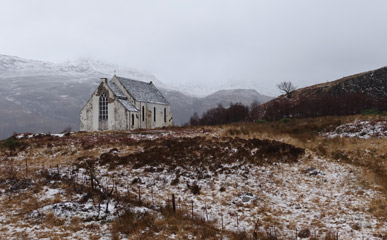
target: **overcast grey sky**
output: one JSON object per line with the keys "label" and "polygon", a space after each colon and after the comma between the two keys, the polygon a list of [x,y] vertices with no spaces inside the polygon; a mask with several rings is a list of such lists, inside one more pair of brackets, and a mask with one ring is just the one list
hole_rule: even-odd
{"label": "overcast grey sky", "polygon": [[20,57],[57,62],[73,59],[79,57],[89,57],[146,71],[154,74],[165,83],[176,83],[195,82],[205,85],[220,85],[227,82],[240,82],[241,86],[252,85],[258,86],[260,92],[272,95],[279,95],[275,85],[281,81],[291,81],[300,87],[316,83],[329,81],[350,74],[381,67],[387,65],[387,0],[326,0],[322,1],[300,0],[265,1],[253,0],[158,0],[93,1],[13,0],[0,0],[0,54],[15,55]]}

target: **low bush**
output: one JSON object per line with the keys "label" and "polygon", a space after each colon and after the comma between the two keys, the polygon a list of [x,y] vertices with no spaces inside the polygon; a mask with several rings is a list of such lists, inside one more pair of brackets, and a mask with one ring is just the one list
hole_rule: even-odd
{"label": "low bush", "polygon": [[152,215],[148,213],[141,214],[137,214],[128,210],[126,210],[123,214],[113,221],[112,228],[112,233],[113,235],[117,235],[117,233],[127,234],[131,234],[141,229],[145,229],[147,228],[151,229],[155,227],[154,223],[156,218]]}
{"label": "low bush", "polygon": [[16,148],[17,147],[21,145],[20,141],[17,140],[12,137],[7,139],[2,142],[0,142],[0,148],[7,148],[11,150],[15,150]]}
{"label": "low bush", "polygon": [[289,118],[281,118],[279,121],[279,122],[284,123],[288,123],[292,120]]}
{"label": "low bush", "polygon": [[381,113],[378,111],[379,110],[374,109],[368,109],[361,112],[362,115],[376,115]]}

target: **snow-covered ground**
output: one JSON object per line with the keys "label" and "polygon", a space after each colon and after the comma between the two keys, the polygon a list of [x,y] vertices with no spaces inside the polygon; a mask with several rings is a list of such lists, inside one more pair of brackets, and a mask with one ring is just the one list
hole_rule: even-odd
{"label": "snow-covered ground", "polygon": [[[250,142],[244,140],[221,138],[212,132],[197,129],[184,131],[163,130],[128,134],[126,141],[110,133],[102,133],[56,138],[51,143],[51,147],[44,148],[32,154],[27,150],[11,157],[15,162],[15,166],[23,166],[26,158],[31,162],[43,158],[47,161],[69,163],[47,169],[49,174],[54,175],[59,171],[63,179],[69,178],[81,185],[89,186],[89,172],[81,163],[85,161],[94,161],[93,167],[96,177],[106,189],[116,189],[114,193],[119,195],[136,197],[141,191],[141,201],[154,207],[131,207],[132,212],[152,212],[161,217],[157,212],[158,207],[170,204],[172,194],[176,196],[177,210],[183,210],[190,216],[193,207],[195,216],[212,221],[216,227],[232,231],[245,231],[251,233],[257,225],[261,232],[270,232],[284,239],[292,239],[299,230],[309,229],[311,233],[323,237],[327,232],[338,233],[340,239],[377,239],[380,234],[386,234],[387,224],[372,214],[370,208],[372,199],[380,199],[385,196],[372,186],[362,184],[363,170],[358,167],[326,159],[308,151],[295,161],[276,161],[265,164],[242,160],[242,150],[247,148],[250,158],[259,152],[260,146],[249,146]],[[60,180],[52,180],[45,183],[43,187],[33,191],[28,186],[21,188],[20,193],[29,191],[39,204],[27,213],[20,210],[20,205],[10,203],[8,190],[12,184],[3,182],[0,203],[9,204],[10,208],[0,213],[0,237],[15,239],[19,237],[50,239],[49,233],[53,231],[63,234],[64,239],[86,239],[96,232],[101,239],[110,239],[109,221],[115,219],[122,211],[123,205],[114,199],[104,200],[98,204],[81,192],[70,195]],[[198,165],[182,164],[175,165],[176,162],[161,162],[157,165],[152,164],[138,165],[134,154],[146,154],[161,148],[164,140],[166,145],[172,147],[179,143],[183,144],[187,136],[191,138],[202,135],[200,147],[189,155],[181,155],[206,159]],[[227,157],[215,165],[211,164],[211,155],[206,158],[204,149],[215,146],[219,146]],[[100,155],[110,153],[113,161],[127,157],[129,160],[116,165],[105,163]],[[40,222],[51,215],[64,223],[50,228]],[[80,139],[85,139],[96,146],[90,150],[81,150]],[[193,194],[192,187],[198,185],[201,194]],[[75,219],[79,218],[82,223],[82,228],[78,230]],[[99,143],[101,139],[105,142],[109,135],[112,141],[104,145]],[[233,147],[222,147],[228,144],[238,144]],[[35,139],[26,137],[27,142]]]}
{"label": "snow-covered ground", "polygon": [[332,132],[324,133],[323,135],[331,138],[338,137],[356,137],[360,138],[367,139],[371,137],[376,137],[383,138],[387,137],[387,121],[383,120],[379,121],[360,121],[358,120],[350,123],[343,124],[339,126]]}
{"label": "snow-covered ground", "polygon": [[[226,230],[252,232],[257,221],[261,231],[276,231],[278,236],[289,238],[296,235],[296,230],[307,229],[320,235],[327,232],[339,232],[341,239],[352,239],[371,238],[374,233],[387,228],[387,224],[382,222],[368,212],[370,201],[382,193],[361,187],[356,174],[357,170],[353,167],[311,156],[311,160],[307,157],[294,164],[279,163],[274,165],[256,166],[251,164],[243,165],[236,163],[222,165],[223,173],[208,171],[208,178],[197,179],[195,172],[178,167],[174,170],[179,172],[179,184],[173,185],[176,174],[172,174],[166,170],[159,172],[150,172],[144,168],[134,169],[128,166],[115,171],[109,170],[107,166],[97,168],[98,175],[104,184],[111,185],[111,176],[119,176],[118,191],[124,195],[128,191],[128,183],[132,183],[134,179],[138,179],[139,183],[129,185],[132,193],[136,194],[137,188],[141,189],[142,198],[151,201],[153,191],[153,198],[156,205],[166,205],[171,198],[171,194],[175,194],[179,207],[189,211],[193,200],[195,214],[215,222],[217,226],[221,228],[223,216],[223,225]],[[201,195],[194,195],[187,189],[187,185],[192,185],[196,183],[200,188]],[[159,168],[167,168],[160,164]]]}

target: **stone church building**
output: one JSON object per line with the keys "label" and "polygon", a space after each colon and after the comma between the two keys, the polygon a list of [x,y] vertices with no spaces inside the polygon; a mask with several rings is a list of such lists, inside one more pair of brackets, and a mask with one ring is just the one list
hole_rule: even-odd
{"label": "stone church building", "polygon": [[114,75],[110,81],[105,78],[101,78],[102,81],[89,100],[82,109],[80,115],[80,131],[87,131],[110,130],[123,130],[146,129],[150,129],[171,126],[173,125],[171,112],[169,103],[162,95],[152,82],[148,83],[124,78]]}

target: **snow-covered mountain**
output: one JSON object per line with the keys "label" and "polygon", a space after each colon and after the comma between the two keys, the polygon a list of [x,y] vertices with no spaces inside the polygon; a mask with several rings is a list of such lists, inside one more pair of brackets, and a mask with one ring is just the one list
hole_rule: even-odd
{"label": "snow-covered mountain", "polygon": [[91,59],[83,58],[58,64],[49,62],[25,59],[19,57],[0,55],[0,139],[7,137],[14,132],[59,132],[70,125],[74,131],[79,129],[79,111],[100,82],[101,77],[110,77],[116,73],[119,76],[148,82],[152,81],[163,93],[171,105],[174,122],[179,125],[185,123],[194,112],[200,113],[220,103],[226,105],[230,102],[240,102],[247,104],[256,101],[263,103],[269,100],[266,96],[260,95],[254,90],[231,90],[214,94],[212,97],[194,97],[195,94],[184,94],[158,80],[155,76],[132,69]]}
{"label": "snow-covered mountain", "polygon": [[70,75],[74,76],[73,80],[77,81],[81,80],[85,80],[95,76],[98,78],[105,76],[111,76],[115,74],[142,81],[152,81],[159,86],[163,88],[164,84],[151,74],[149,74],[115,64],[111,64],[100,61],[87,58],[79,58],[71,61],[67,61],[63,63],[57,64],[49,62],[45,62],[36,60],[24,59],[19,57],[3,55],[0,55],[0,69],[1,77],[40,76],[68,76]]}

